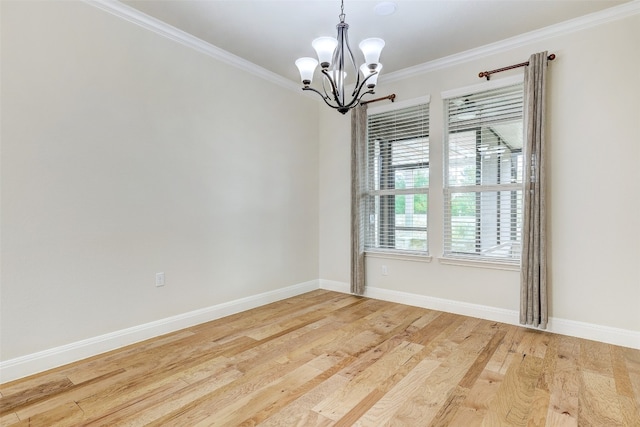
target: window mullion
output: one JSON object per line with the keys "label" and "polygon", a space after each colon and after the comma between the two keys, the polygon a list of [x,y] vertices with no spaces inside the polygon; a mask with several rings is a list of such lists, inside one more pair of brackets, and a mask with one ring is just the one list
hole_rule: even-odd
{"label": "window mullion", "polygon": [[400,195],[404,195],[423,194],[428,195],[429,190],[428,187],[421,187],[419,188],[392,189],[386,190],[374,190],[367,192],[368,195],[375,196]]}

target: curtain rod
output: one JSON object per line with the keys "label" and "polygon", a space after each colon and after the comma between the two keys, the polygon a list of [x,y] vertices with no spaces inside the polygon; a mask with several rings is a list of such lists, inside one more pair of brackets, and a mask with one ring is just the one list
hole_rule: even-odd
{"label": "curtain rod", "polygon": [[[486,77],[487,80],[490,80],[490,76],[491,74],[500,72],[529,65],[529,61],[509,66],[493,70],[480,72],[478,76],[479,78]],[[553,54],[552,54],[547,57],[547,59],[551,61],[555,59],[557,55]]]}
{"label": "curtain rod", "polygon": [[391,94],[386,96],[370,100],[360,102],[361,105],[365,105],[366,104],[384,100],[388,99],[392,101],[390,102],[394,102],[396,96],[395,94]]}

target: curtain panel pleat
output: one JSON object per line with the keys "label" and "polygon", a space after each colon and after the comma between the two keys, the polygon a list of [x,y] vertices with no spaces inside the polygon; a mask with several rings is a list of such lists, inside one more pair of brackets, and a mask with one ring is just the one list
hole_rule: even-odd
{"label": "curtain panel pleat", "polygon": [[352,109],[351,118],[351,276],[350,290],[352,294],[359,295],[363,295],[365,291],[365,268],[363,220],[362,215],[363,210],[361,204],[363,203],[362,194],[362,172],[365,167],[365,155],[367,132],[367,105],[362,105]]}
{"label": "curtain panel pleat", "polygon": [[525,68],[524,91],[524,122],[525,130],[524,153],[524,178],[525,182],[524,193],[524,205],[522,239],[521,272],[520,323],[546,329],[548,318],[547,293],[546,230],[546,182],[545,123],[546,105],[545,95],[546,89],[547,51],[531,55],[529,65]]}

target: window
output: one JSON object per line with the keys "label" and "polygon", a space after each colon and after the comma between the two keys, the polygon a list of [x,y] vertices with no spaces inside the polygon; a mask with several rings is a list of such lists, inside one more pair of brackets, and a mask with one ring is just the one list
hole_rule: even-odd
{"label": "window", "polygon": [[427,225],[429,170],[429,111],[427,98],[421,98],[404,107],[391,110],[370,109],[368,113],[366,159],[364,203],[365,251],[402,252],[426,255],[428,250],[427,241]]}
{"label": "window", "polygon": [[510,86],[444,99],[446,126],[445,132],[444,235],[444,257],[462,257],[482,260],[518,263],[520,258],[521,242],[523,171],[523,85],[519,83]]}

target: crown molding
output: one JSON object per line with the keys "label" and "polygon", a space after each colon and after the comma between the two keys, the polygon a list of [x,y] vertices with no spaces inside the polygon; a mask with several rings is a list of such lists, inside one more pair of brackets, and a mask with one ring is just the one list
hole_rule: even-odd
{"label": "crown molding", "polygon": [[380,83],[397,81],[482,58],[508,50],[525,46],[532,43],[590,28],[621,19],[640,13],[640,0],[632,0],[632,1],[597,12],[539,29],[483,46],[431,61],[415,66],[380,76]]}
{"label": "crown molding", "polygon": [[[511,49],[522,47],[535,42],[593,27],[624,18],[640,13],[640,0],[632,1],[600,11],[516,36],[497,42],[424,63],[419,65],[379,76],[381,82],[392,82],[416,76],[468,62]],[[280,86],[304,95],[310,95],[300,90],[300,86],[294,82],[242,58],[230,53],[166,23],[143,13],[116,0],[83,0],[84,2],[167,38],[194,49],[213,58]]]}
{"label": "crown molding", "polygon": [[85,3],[112,14],[127,21],[195,50],[227,64],[247,72],[275,84],[298,93],[302,92],[299,85],[281,76],[242,58],[232,54],[207,42],[137,10],[116,0],[83,0]]}

